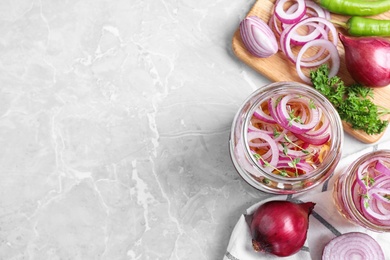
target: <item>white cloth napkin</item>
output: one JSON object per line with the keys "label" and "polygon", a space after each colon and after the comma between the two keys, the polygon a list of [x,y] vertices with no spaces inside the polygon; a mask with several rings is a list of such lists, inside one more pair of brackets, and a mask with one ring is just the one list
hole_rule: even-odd
{"label": "white cloth napkin", "polygon": [[281,258],[268,254],[255,252],[252,247],[251,237],[249,227],[245,220],[245,215],[252,214],[255,209],[260,205],[270,200],[284,200],[288,199],[299,200],[304,202],[311,201],[316,203],[313,212],[310,216],[309,221],[309,228],[305,244],[299,252],[291,256],[280,259],[293,260],[297,259],[302,260],[309,259],[320,260],[322,256],[322,251],[326,244],[337,235],[356,231],[368,234],[378,241],[382,248],[387,259],[390,259],[390,233],[380,233],[367,230],[346,220],[337,210],[333,202],[332,194],[333,184],[336,179],[348,165],[362,155],[368,152],[379,149],[390,149],[390,142],[378,145],[372,146],[352,155],[346,157],[342,159],[336,169],[333,177],[323,185],[310,192],[298,195],[288,196],[284,195],[272,196],[249,207],[240,217],[232,232],[228,246],[225,254],[223,260],[248,260],[271,259],[279,259]]}

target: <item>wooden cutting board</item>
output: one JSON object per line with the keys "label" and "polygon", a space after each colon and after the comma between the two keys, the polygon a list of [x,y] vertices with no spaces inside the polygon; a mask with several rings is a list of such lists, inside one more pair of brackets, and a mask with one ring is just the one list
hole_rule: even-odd
{"label": "wooden cutting board", "polygon": [[[268,58],[258,58],[251,55],[245,48],[240,36],[239,29],[237,29],[232,40],[232,47],[236,56],[255,70],[273,81],[288,81],[303,82],[296,73],[295,64],[288,60],[284,54],[280,51],[276,54]],[[246,16],[254,15],[259,17],[268,23],[274,4],[275,0],[257,0]],[[373,143],[377,141],[382,137],[384,133],[376,135],[369,135],[362,131],[353,129],[347,124],[343,122],[344,131],[365,143]],[[390,109],[390,86],[387,87],[374,89],[374,103],[387,108]],[[344,58],[344,50],[342,44],[339,42],[338,48],[341,59],[341,64],[338,76],[348,85],[354,82],[353,81],[346,68]],[[349,17],[332,14],[332,19],[340,21],[347,21]],[[388,12],[374,17],[382,19],[390,19],[390,12]],[[390,120],[390,116],[387,116],[382,119]],[[307,69],[305,73],[309,73]]]}

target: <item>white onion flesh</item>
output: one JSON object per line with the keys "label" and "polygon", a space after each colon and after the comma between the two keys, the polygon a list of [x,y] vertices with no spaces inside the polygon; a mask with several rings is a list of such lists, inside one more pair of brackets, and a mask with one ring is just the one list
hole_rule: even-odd
{"label": "white onion flesh", "polygon": [[383,251],[381,247],[377,241],[366,233],[356,232],[350,232],[339,236],[331,240],[325,247],[323,251],[322,260],[337,260],[354,259],[377,260],[384,260],[385,258]]}

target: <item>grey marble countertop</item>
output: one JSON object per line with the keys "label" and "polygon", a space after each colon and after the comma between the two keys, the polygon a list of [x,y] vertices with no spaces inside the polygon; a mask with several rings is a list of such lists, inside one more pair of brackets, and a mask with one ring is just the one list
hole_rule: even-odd
{"label": "grey marble countertop", "polygon": [[[237,174],[230,160],[228,149],[229,132],[233,117],[244,99],[253,91],[270,82],[236,58],[231,49],[231,39],[239,23],[255,1],[163,0],[123,0],[113,1],[103,0],[69,1],[47,0],[0,1],[0,149],[0,259],[195,259],[222,259],[232,230],[240,214],[249,206],[268,196],[247,185]],[[370,146],[346,135],[343,156]],[[387,132],[381,140],[389,140],[390,136]]]}

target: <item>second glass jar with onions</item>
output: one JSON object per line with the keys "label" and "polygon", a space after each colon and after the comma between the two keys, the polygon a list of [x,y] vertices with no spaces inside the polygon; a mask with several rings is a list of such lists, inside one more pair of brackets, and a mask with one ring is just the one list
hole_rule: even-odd
{"label": "second glass jar with onions", "polygon": [[358,225],[376,232],[390,232],[390,150],[379,150],[364,154],[353,162],[338,178],[335,183],[333,194],[335,203],[339,211],[345,218]]}
{"label": "second glass jar with onions", "polygon": [[312,189],[329,178],[340,160],[343,138],[343,132],[341,120],[336,110],[326,98],[312,87],[296,82],[276,82],[260,88],[249,96],[237,113],[233,121],[230,136],[230,154],[234,165],[240,176],[253,187],[261,191],[276,194],[290,194],[303,192]]}

